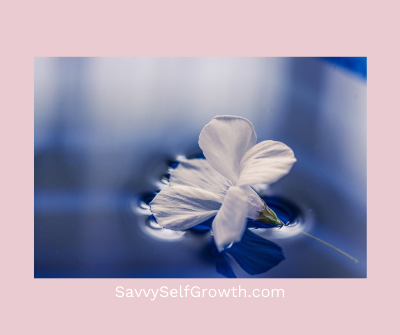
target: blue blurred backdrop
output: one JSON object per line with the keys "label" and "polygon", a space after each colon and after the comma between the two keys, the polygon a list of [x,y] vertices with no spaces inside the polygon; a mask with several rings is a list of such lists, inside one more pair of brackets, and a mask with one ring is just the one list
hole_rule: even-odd
{"label": "blue blurred backdrop", "polygon": [[197,143],[200,130],[216,115],[238,115],[249,119],[254,125],[259,141],[271,139],[284,142],[294,150],[297,160],[290,174],[268,188],[257,185],[264,194],[280,196],[293,202],[303,211],[304,229],[350,254],[359,260],[357,264],[337,252],[298,232],[288,234],[275,232],[265,236],[282,247],[286,260],[262,275],[250,276],[233,261],[232,265],[238,277],[366,277],[366,59],[280,58],[35,58],[35,235],[35,277],[220,277],[215,268],[215,261],[205,250],[210,234],[177,233],[160,229],[147,220],[149,212],[141,197],[165,186],[164,176],[169,163],[179,156],[192,156],[201,152]]}

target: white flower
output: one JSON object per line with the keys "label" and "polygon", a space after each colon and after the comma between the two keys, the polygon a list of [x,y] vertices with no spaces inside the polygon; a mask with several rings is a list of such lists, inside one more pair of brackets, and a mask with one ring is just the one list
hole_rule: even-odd
{"label": "white flower", "polygon": [[283,143],[274,141],[264,141],[256,144],[257,137],[251,122],[244,118],[233,116],[217,116],[203,128],[199,138],[199,145],[207,160],[198,159],[183,161],[176,169],[171,172],[170,186],[160,191],[150,204],[152,212],[158,223],[162,227],[174,230],[184,230],[199,224],[212,217],[216,216],[212,224],[215,242],[220,251],[230,243],[240,241],[246,226],[246,218],[264,221],[270,220],[280,222],[272,211],[266,205],[250,185],[262,183],[273,183],[288,173],[296,160],[292,150]]}

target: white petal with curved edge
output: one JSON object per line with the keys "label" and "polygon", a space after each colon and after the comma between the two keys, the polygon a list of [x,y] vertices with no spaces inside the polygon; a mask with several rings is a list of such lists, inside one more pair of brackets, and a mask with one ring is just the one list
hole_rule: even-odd
{"label": "white petal with curved edge", "polygon": [[237,242],[240,241],[246,227],[246,220],[248,205],[248,196],[241,188],[233,186],[229,188],[224,201],[218,213],[213,222],[212,227],[214,235],[214,240],[219,251],[233,242]]}
{"label": "white petal with curved edge", "polygon": [[[222,203],[223,199],[224,199],[228,189],[232,185],[231,181],[212,168],[206,159],[194,159],[192,160],[187,160],[180,163],[176,169],[171,170],[170,185],[173,186],[183,185],[202,189],[210,192],[220,197]],[[264,203],[256,192],[249,186],[244,186],[242,189],[248,194],[248,204],[249,202],[247,218],[257,219],[260,214],[258,213],[264,209]]]}
{"label": "white petal with curved edge", "polygon": [[243,157],[240,164],[240,177],[238,183],[239,186],[261,183],[271,183],[275,182],[288,173],[293,165],[296,161],[293,151],[288,146],[283,143],[269,140],[271,141],[264,141],[259,143],[250,149]]}
{"label": "white petal with curved edge", "polygon": [[222,202],[228,189],[232,184],[229,179],[226,178],[214,169],[213,169],[206,159],[193,159],[191,160],[182,161],[177,168],[170,171],[171,176],[170,177],[169,182],[171,186],[180,185],[190,186],[211,192],[219,196]]}
{"label": "white petal with curved edge", "polygon": [[240,162],[246,152],[256,144],[257,138],[254,128],[251,122],[244,118],[233,116],[216,116],[202,130],[199,137],[199,145],[211,166],[221,174],[230,180],[235,185],[239,177],[240,167]]}
{"label": "white petal with curved edge", "polygon": [[247,218],[254,219],[255,219],[259,218],[259,212],[264,210],[265,206],[264,207],[264,202],[256,192],[249,186],[242,186],[241,189],[243,189],[246,193],[248,197],[248,209]]}
{"label": "white petal with curved edge", "polygon": [[187,229],[199,224],[216,215],[221,206],[221,199],[216,195],[207,191],[196,188],[185,186],[169,186],[158,193],[150,204],[151,210],[156,219],[157,223],[162,227],[173,230],[182,230]]}

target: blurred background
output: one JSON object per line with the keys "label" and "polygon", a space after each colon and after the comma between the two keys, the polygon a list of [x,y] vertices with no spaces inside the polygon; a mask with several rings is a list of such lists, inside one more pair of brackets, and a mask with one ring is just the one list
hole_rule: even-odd
{"label": "blurred background", "polygon": [[325,277],[366,277],[366,58],[45,58],[36,58],[34,71],[35,109],[34,177],[35,181],[34,260],[35,277],[106,277],[223,277],[215,270],[215,262],[205,250],[210,238],[209,234],[180,233],[162,230],[147,220],[148,208],[142,201],[149,194],[166,186],[165,175],[169,163],[180,156],[190,157],[201,153],[197,143],[200,131],[216,115],[237,115],[249,119],[254,125],[259,141],[270,139],[283,142],[293,149],[297,160],[290,174],[263,191],[288,199],[301,209],[306,231],[341,249],[359,260],[357,264],[341,254],[302,234],[272,234],[269,238],[282,247],[286,260],[266,273],[251,277],[232,260],[232,265],[238,277],[318,278]]}

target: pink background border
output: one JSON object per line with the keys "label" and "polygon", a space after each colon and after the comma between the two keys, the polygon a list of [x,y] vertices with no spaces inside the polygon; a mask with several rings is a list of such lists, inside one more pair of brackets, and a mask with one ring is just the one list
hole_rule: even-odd
{"label": "pink background border", "polygon": [[[3,292],[1,301],[3,316],[0,328],[6,329],[5,334],[63,334],[156,333],[197,334],[223,332],[233,334],[257,332],[288,334],[301,330],[313,334],[347,334],[364,331],[392,334],[395,327],[398,263],[396,254],[400,227],[391,211],[397,210],[398,166],[397,149],[399,117],[394,99],[398,98],[399,53],[396,33],[399,29],[397,15],[399,11],[389,0],[374,6],[362,1],[338,1],[327,4],[317,1],[286,1],[269,5],[262,1],[213,1],[147,1],[146,5],[127,2],[70,1],[59,5],[53,1],[18,2],[3,4],[0,16],[2,49],[1,74],[1,123],[2,173],[1,210],[2,240],[1,246]],[[368,56],[368,279],[255,279],[234,281],[226,279],[201,280],[141,279],[33,279],[33,57],[38,56]],[[285,299],[227,299],[209,298],[201,299],[159,298],[154,301],[142,298],[120,299],[115,297],[115,286],[138,288],[178,287],[186,284],[209,288],[224,288],[240,285],[249,290],[253,288],[284,288]]]}

